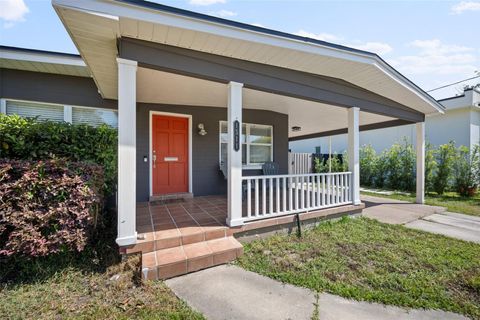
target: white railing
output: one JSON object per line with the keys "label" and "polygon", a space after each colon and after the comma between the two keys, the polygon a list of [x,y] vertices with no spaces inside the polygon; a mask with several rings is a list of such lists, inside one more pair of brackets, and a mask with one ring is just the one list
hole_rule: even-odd
{"label": "white railing", "polygon": [[243,203],[242,220],[247,221],[315,210],[352,203],[351,172],[340,172],[336,173],[310,174],[299,174],[260,176],[246,176],[242,177]]}
{"label": "white railing", "polygon": [[295,153],[289,152],[288,156],[289,158],[289,174],[308,174],[313,172],[313,154],[311,153]]}

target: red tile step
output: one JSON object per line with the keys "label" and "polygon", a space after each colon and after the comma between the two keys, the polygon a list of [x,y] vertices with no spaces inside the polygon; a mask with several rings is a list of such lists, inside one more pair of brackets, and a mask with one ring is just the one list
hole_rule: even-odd
{"label": "red tile step", "polygon": [[234,260],[243,254],[243,246],[232,236],[227,237],[218,238],[159,250],[142,254],[142,274],[145,279],[153,280],[160,279],[165,279],[196,271],[218,265],[227,263]]}
{"label": "red tile step", "polygon": [[188,226],[176,228],[172,228],[153,232],[142,233],[143,239],[138,239],[136,244],[134,246],[126,248],[126,253],[129,254],[139,252],[146,253],[156,251],[163,249],[178,247],[178,246],[191,244],[221,238],[228,236],[228,227],[217,225],[210,226]]}

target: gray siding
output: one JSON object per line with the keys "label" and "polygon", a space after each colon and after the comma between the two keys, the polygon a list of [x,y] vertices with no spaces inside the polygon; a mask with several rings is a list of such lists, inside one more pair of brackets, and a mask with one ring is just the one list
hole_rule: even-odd
{"label": "gray siding", "polygon": [[[140,103],[137,107],[137,201],[147,201],[149,197],[149,165],[143,161],[143,157],[149,155],[149,111],[160,111],[192,115],[192,152],[193,156],[192,165],[193,192],[195,196],[225,194],[227,190],[226,182],[222,174],[219,170],[219,121],[227,119],[227,108],[178,106]],[[269,111],[244,109],[243,114],[243,122],[250,123],[272,125],[274,137],[274,161],[278,163],[282,174],[288,173],[288,115]],[[204,136],[199,136],[196,129],[199,123],[204,123],[208,134]],[[260,174],[260,170],[246,170],[243,174]]]}
{"label": "gray siding", "polygon": [[113,100],[107,100],[102,98],[92,78],[53,74],[0,68],[0,97],[3,98],[35,101],[49,103],[65,104],[106,108],[117,108],[117,102]]}

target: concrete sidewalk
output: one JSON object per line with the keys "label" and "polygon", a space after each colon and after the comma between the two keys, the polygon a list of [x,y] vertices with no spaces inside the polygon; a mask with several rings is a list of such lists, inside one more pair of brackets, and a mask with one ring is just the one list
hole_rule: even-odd
{"label": "concrete sidewalk", "polygon": [[285,284],[235,266],[223,265],[165,281],[167,285],[174,291],[177,296],[184,300],[192,307],[205,315],[207,319],[216,320],[230,319],[234,320],[299,319],[314,319],[313,315],[317,314],[321,320],[354,320],[394,320],[415,319],[419,320],[442,319],[468,319],[460,315],[436,310],[409,310],[375,303],[359,302],[324,293],[317,296],[310,290]]}
{"label": "concrete sidewalk", "polygon": [[447,211],[442,207],[417,204],[403,201],[385,198],[362,195],[360,199],[364,202],[366,206],[362,213],[363,216],[374,219],[384,223],[395,224],[403,224],[417,220],[430,215]]}
{"label": "concrete sidewalk", "polygon": [[443,213],[431,215],[423,218],[423,219],[406,223],[405,226],[411,228],[444,235],[450,237],[472,242],[480,243],[480,218],[456,213],[444,212]]}
{"label": "concrete sidewalk", "polygon": [[463,214],[446,212],[446,208],[433,206],[416,204],[402,201],[370,196],[362,196],[362,201],[366,203],[366,208],[363,210],[362,215],[385,223],[394,224],[402,224],[409,228],[440,234],[450,237],[471,242],[480,243],[480,217],[477,217]]}

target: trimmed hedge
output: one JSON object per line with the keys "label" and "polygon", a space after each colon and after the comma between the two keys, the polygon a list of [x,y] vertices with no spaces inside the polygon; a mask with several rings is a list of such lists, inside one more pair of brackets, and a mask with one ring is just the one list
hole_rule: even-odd
{"label": "trimmed hedge", "polygon": [[46,121],[39,121],[34,118],[25,118],[15,115],[6,115],[0,114],[0,158],[35,160],[62,158],[75,162],[81,161],[101,165],[104,171],[105,183],[104,187],[107,195],[114,194],[117,176],[117,130],[106,125],[95,127],[84,125],[74,125],[67,123],[62,123]]}
{"label": "trimmed hedge", "polygon": [[[472,196],[480,184],[480,148],[477,146],[471,150],[463,145],[455,149],[454,141],[434,149],[427,144],[425,160],[425,186],[427,192],[436,191],[439,195],[448,190],[453,190],[464,196]],[[371,145],[363,146],[360,150],[360,179],[361,185],[365,186],[404,191],[414,191],[415,187],[416,165],[416,156],[412,145],[404,139],[404,143],[395,143],[390,149],[384,150],[381,154],[377,154]]]}
{"label": "trimmed hedge", "polygon": [[73,163],[62,160],[32,161],[0,159],[0,256],[21,256],[34,257],[45,256],[52,253],[83,250],[96,224],[98,215],[103,210],[103,169],[97,165],[81,163]]}

